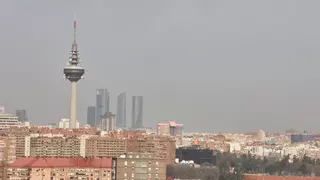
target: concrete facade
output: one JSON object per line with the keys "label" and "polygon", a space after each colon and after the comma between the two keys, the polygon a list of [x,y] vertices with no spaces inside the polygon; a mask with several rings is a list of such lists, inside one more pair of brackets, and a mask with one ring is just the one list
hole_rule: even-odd
{"label": "concrete facade", "polygon": [[85,156],[88,157],[117,157],[121,155],[122,154],[126,153],[127,145],[127,143],[125,139],[118,139],[106,137],[92,137],[85,140]]}
{"label": "concrete facade", "polygon": [[117,180],[121,180],[146,179],[144,180],[151,179],[166,180],[166,161],[163,159],[155,159],[153,155],[154,154],[136,153],[129,153],[127,154],[122,156],[118,158],[117,159],[116,176]]}
{"label": "concrete facade", "polygon": [[37,137],[27,136],[25,142],[25,156],[28,157],[79,157],[80,155],[80,138],[74,137]]}
{"label": "concrete facade", "polygon": [[158,138],[150,138],[130,139],[128,141],[128,147],[127,152],[149,153],[153,154],[156,159],[165,159],[168,165],[174,163],[176,150],[175,140],[173,139],[162,137],[164,138],[160,137]]}
{"label": "concrete facade", "polygon": [[92,158],[85,159],[79,158],[20,158],[8,166],[7,171],[7,179],[24,180],[30,179],[35,180],[50,180],[55,179],[59,180],[64,179],[87,179],[94,180],[98,179],[103,180],[114,180],[112,164],[112,159],[108,158],[102,158],[98,159]]}

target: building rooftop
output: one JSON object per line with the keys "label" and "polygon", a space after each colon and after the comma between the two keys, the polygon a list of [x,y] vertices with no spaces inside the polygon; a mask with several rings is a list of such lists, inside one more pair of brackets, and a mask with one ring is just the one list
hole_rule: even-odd
{"label": "building rooftop", "polygon": [[111,168],[112,166],[112,159],[110,158],[85,158],[87,159],[81,158],[20,158],[15,161],[9,165],[9,167],[16,168],[53,168],[51,167],[60,168]]}

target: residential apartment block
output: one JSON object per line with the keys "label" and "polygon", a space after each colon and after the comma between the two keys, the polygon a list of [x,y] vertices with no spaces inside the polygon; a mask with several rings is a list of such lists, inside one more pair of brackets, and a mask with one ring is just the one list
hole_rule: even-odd
{"label": "residential apartment block", "polygon": [[124,139],[120,139],[105,137],[91,137],[85,140],[85,156],[88,157],[117,157],[127,152],[127,141]]}
{"label": "residential apartment block", "polygon": [[12,136],[0,136],[0,164],[7,164],[11,163],[16,160],[16,137]]}
{"label": "residential apartment block", "polygon": [[21,157],[24,157],[25,155],[25,137],[30,135],[30,133],[29,132],[21,131],[14,131],[9,134],[13,136],[16,138],[16,151],[15,149],[16,156],[17,158]]}
{"label": "residential apartment block", "polygon": [[1,136],[0,137],[0,179],[2,179],[2,180],[6,179],[6,170],[7,165],[15,161],[16,159],[16,150],[15,152],[16,146],[16,137],[12,136],[3,135]]}
{"label": "residential apartment block", "polygon": [[115,172],[112,168],[112,158],[98,158],[100,159],[93,158],[89,158],[85,159],[81,158],[20,158],[11,164],[10,164],[7,170],[7,179],[25,180],[29,179],[36,180],[50,180],[55,179],[59,180],[64,179],[84,179],[97,180],[95,179],[104,180],[114,180],[115,178],[114,172]]}
{"label": "residential apartment block", "polygon": [[174,163],[175,157],[175,153],[176,149],[175,140],[167,137],[144,137],[146,138],[132,139],[128,139],[128,147],[127,152],[148,153],[149,153],[153,154],[156,159],[165,159],[168,165]]}
{"label": "residential apartment block", "polygon": [[62,137],[53,136],[55,137],[41,136],[35,135],[25,136],[25,156],[28,157],[80,157],[80,138],[74,137],[66,137],[60,136]]}
{"label": "residential apartment block", "polygon": [[13,127],[23,126],[23,124],[22,123],[18,121],[18,117],[16,117],[10,114],[4,114],[0,113],[0,129],[7,129]]}
{"label": "residential apartment block", "polygon": [[142,153],[128,153],[128,154],[120,156],[117,160],[116,171],[116,176],[117,180],[130,180],[137,179],[150,180],[148,179],[166,180],[166,160],[162,159],[155,159],[153,155],[154,154]]}

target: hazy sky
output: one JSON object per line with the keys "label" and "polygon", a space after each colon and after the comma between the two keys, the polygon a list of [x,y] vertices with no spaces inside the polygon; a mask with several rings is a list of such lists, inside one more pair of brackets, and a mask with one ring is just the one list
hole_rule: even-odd
{"label": "hazy sky", "polygon": [[69,96],[71,87],[69,82],[63,78],[63,68],[67,63],[72,41],[74,11],[77,12],[77,37],[82,64],[86,69],[85,79],[78,82],[78,117],[82,122],[86,121],[86,106],[95,104],[95,88],[107,88],[111,93],[111,110],[115,112],[117,95],[122,92],[127,92],[127,122],[131,127],[131,95],[144,95],[144,125],[155,127],[157,122],[171,119],[184,124],[187,131],[238,131],[253,130],[282,131],[287,128],[306,129],[318,132],[320,124],[320,0],[314,0],[229,0],[218,1],[212,0],[143,0],[110,1],[64,0],[47,1],[41,0],[9,0],[0,2],[0,105],[4,105],[11,114],[15,108],[27,108],[29,119],[34,123],[58,122],[60,118],[69,116]]}

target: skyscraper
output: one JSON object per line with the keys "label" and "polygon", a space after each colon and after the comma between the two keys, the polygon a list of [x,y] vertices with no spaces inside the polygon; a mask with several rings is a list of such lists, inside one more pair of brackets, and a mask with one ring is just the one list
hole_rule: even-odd
{"label": "skyscraper", "polygon": [[124,92],[120,94],[119,94],[117,98],[117,107],[116,122],[117,128],[124,128],[122,129],[126,128],[126,93]]}
{"label": "skyscraper", "polygon": [[18,117],[18,119],[20,122],[24,122],[28,121],[27,114],[26,110],[24,109],[19,109],[17,110],[16,111],[16,117]]}
{"label": "skyscraper", "polygon": [[81,79],[82,79],[85,72],[84,68],[80,66],[80,62],[81,62],[79,57],[78,46],[76,42],[76,19],[74,19],[74,34],[73,41],[68,64],[64,69],[63,72],[65,74],[65,78],[69,80],[71,83],[71,92],[70,111],[70,126],[69,126],[71,129],[76,128],[76,83]]}
{"label": "skyscraper", "polygon": [[87,109],[87,124],[91,126],[92,127],[96,126],[95,125],[95,123],[96,117],[95,119],[96,113],[96,107],[94,106],[89,106]]}
{"label": "skyscraper", "polygon": [[143,126],[143,96],[133,96],[132,99],[132,128],[136,129],[144,127]]}
{"label": "skyscraper", "polygon": [[102,117],[106,112],[110,112],[109,109],[109,93],[107,89],[97,89],[96,94],[96,115],[95,120],[96,118],[95,125],[96,127],[100,126]]}

